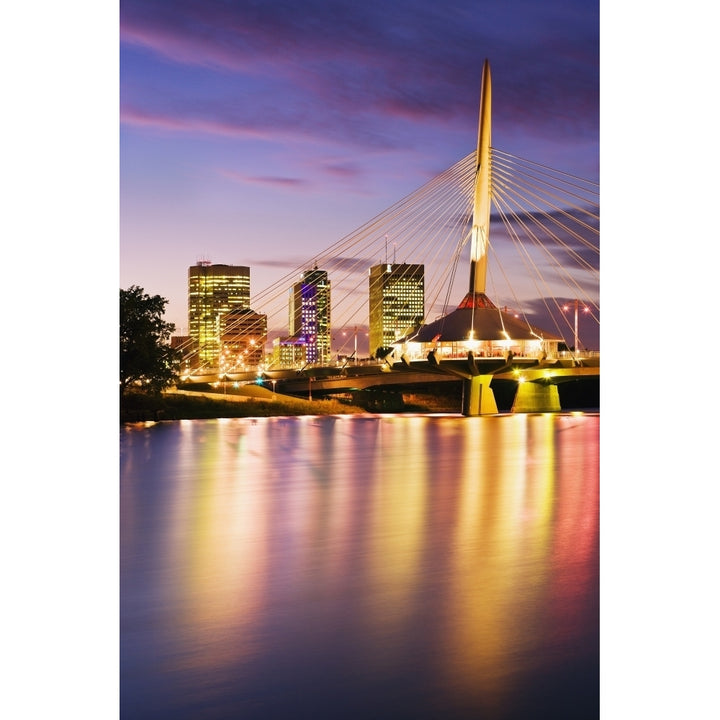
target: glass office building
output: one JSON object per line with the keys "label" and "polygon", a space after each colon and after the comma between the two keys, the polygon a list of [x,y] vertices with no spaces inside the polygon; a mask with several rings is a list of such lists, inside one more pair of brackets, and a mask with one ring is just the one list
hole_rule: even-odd
{"label": "glass office building", "polygon": [[330,283],[327,272],[316,268],[304,272],[300,281],[294,284],[290,290],[289,311],[289,337],[304,342],[306,349],[306,362],[316,364],[329,364],[331,356],[330,316]]}
{"label": "glass office building", "polygon": [[215,264],[205,261],[201,261],[188,269],[188,326],[197,360],[197,365],[217,366],[222,349],[221,334],[224,329],[223,316],[233,308],[250,308],[250,268],[245,266]]}
{"label": "glass office building", "polygon": [[378,349],[388,348],[395,342],[406,335],[419,325],[424,320],[424,264],[386,263],[370,267],[369,275],[369,347],[371,355],[378,357]]}

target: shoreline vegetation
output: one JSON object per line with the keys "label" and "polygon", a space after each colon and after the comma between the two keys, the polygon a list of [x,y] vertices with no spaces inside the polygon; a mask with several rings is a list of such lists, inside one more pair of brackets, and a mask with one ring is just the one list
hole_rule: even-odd
{"label": "shoreline vegetation", "polygon": [[[171,420],[317,415],[364,414],[372,411],[352,403],[350,399],[304,399],[280,394],[259,386],[247,385],[238,388],[228,388],[219,392],[215,387],[188,391],[174,388],[160,394],[131,391],[120,398],[120,423],[126,423]],[[411,397],[404,405],[401,412],[448,412],[446,408],[437,407],[431,398]]]}
{"label": "shoreline vegetation", "polygon": [[239,398],[228,394],[193,392],[168,392],[157,395],[134,392],[128,394],[120,400],[120,422],[125,423],[170,420],[259,417],[364,413],[365,409],[345,404],[335,400],[304,400],[287,396],[276,395],[270,398],[248,397]]}

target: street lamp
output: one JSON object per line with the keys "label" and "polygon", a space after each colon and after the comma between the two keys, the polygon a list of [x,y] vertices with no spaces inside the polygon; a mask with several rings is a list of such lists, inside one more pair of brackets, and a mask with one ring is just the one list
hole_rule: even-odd
{"label": "street lamp", "polygon": [[[575,354],[579,353],[579,346],[578,323],[578,318],[579,300],[576,298],[574,302],[574,350]],[[586,313],[589,312],[589,308],[586,306],[584,306],[582,311]],[[564,304],[563,309],[565,311],[569,310],[569,306]]]}
{"label": "street lamp", "polygon": [[[354,328],[354,351],[353,355],[354,359],[354,364],[356,365],[358,364],[357,357],[357,325]],[[342,334],[345,339],[347,335],[347,330],[343,330]],[[345,343],[344,341],[343,346],[344,348]]]}

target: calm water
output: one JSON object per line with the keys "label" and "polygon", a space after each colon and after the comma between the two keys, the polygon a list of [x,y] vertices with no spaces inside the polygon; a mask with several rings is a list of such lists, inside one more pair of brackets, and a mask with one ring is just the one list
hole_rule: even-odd
{"label": "calm water", "polygon": [[184,421],[121,429],[120,515],[120,651],[121,717],[125,719],[390,719],[587,719],[599,716],[599,415],[541,414],[468,418],[449,416],[349,416]]}

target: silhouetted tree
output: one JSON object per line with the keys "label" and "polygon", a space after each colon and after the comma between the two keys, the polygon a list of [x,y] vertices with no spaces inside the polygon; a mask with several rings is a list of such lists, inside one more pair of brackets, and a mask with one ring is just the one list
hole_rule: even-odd
{"label": "silhouetted tree", "polygon": [[165,322],[163,317],[167,300],[158,295],[152,296],[145,293],[144,289],[134,285],[126,290],[120,290],[120,390],[122,396],[131,387],[137,386],[147,392],[157,393],[176,382],[179,372],[179,366],[182,354],[179,350],[170,347],[169,340],[175,329],[174,324]]}

